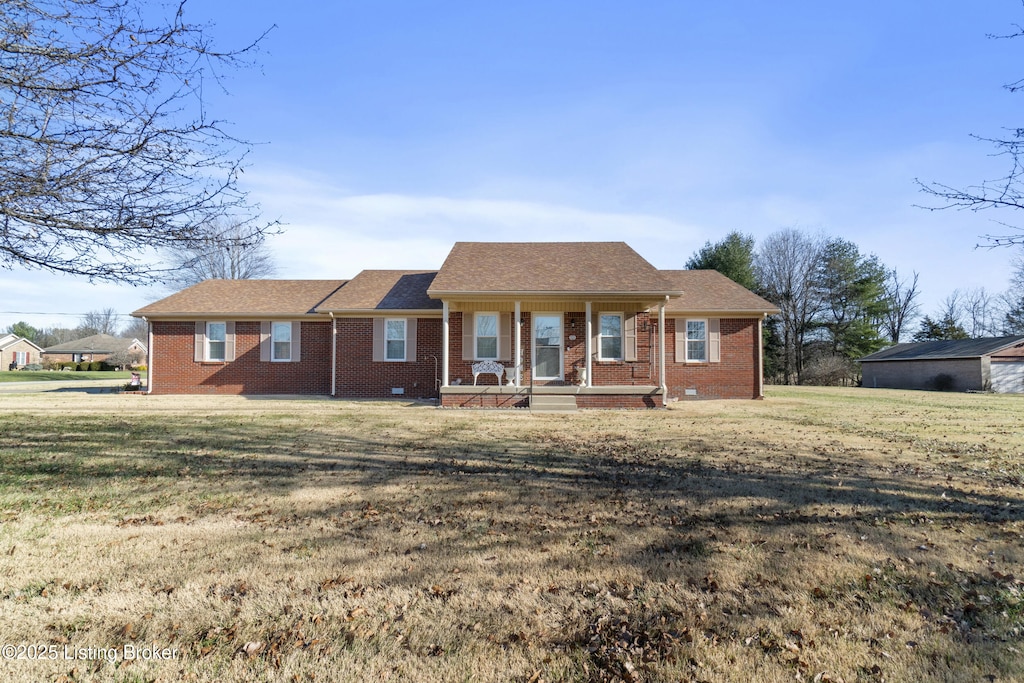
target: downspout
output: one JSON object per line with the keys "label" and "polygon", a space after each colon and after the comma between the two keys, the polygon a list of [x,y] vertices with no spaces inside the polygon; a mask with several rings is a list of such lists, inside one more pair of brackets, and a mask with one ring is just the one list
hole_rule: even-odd
{"label": "downspout", "polygon": [[329,312],[332,322],[332,343],[331,366],[331,397],[336,397],[336,382],[337,376],[336,372],[337,356],[337,320],[335,317],[333,312]]}
{"label": "downspout", "polygon": [[147,324],[148,328],[147,347],[147,387],[146,394],[151,394],[153,387],[153,333],[153,327],[152,322],[143,315],[143,319]]}
{"label": "downspout", "polygon": [[659,378],[660,389],[662,393],[664,407],[668,406],[668,393],[666,377],[665,352],[665,307],[670,297],[666,296],[664,302],[659,304],[658,319],[658,328],[659,348],[658,352]]}
{"label": "downspout", "polygon": [[764,399],[764,376],[763,372],[764,368],[763,357],[763,321],[768,314],[763,314],[761,319],[758,319],[757,332],[758,366],[758,392],[757,399]]}

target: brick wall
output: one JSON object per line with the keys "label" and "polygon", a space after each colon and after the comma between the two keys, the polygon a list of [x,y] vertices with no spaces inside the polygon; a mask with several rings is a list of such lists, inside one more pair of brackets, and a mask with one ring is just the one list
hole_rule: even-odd
{"label": "brick wall", "polygon": [[235,360],[230,362],[195,362],[194,357],[195,322],[153,322],[151,392],[162,394],[303,394],[324,395],[330,393],[331,358],[330,353],[331,322],[302,322],[301,360],[297,362],[261,362],[259,349],[260,321],[237,322],[235,326]]}
{"label": "brick wall", "polygon": [[391,398],[396,395],[391,391],[395,388],[404,390],[403,396],[407,398],[434,398],[438,397],[437,384],[441,370],[441,319],[418,319],[416,326],[416,361],[396,362],[373,361],[373,323],[371,318],[337,319],[338,372],[336,396],[351,398]]}
{"label": "brick wall", "polygon": [[[758,356],[758,327],[756,319],[736,319],[722,318],[720,322],[721,344],[721,360],[717,363],[690,364],[675,361],[675,319],[666,317],[666,381],[669,397],[682,400],[719,399],[731,398],[746,399],[757,398],[760,387]],[[696,391],[696,395],[686,395],[687,389]]]}
{"label": "brick wall", "polygon": [[988,389],[985,373],[986,368],[980,358],[964,359],[898,361],[873,361],[862,364],[862,383],[864,387],[875,388],[887,388],[962,391]]}

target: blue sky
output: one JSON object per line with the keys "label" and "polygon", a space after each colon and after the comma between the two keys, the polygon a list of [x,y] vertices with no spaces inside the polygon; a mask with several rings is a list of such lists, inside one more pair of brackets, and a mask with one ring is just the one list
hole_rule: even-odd
{"label": "blue sky", "polygon": [[[261,68],[226,75],[227,94],[208,88],[208,108],[239,136],[259,143],[250,155],[243,182],[267,218],[283,221],[283,233],[271,240],[282,278],[346,278],[365,268],[437,268],[455,240],[625,240],[659,268],[680,268],[696,249],[737,229],[760,239],[779,229],[793,226],[847,238],[903,273],[920,272],[924,309],[930,313],[955,288],[1006,289],[1012,251],[975,249],[981,235],[1002,230],[995,220],[1016,221],[1015,215],[958,211],[930,212],[914,206],[932,202],[915,184],[915,178],[958,186],[1000,177],[1008,166],[971,135],[998,136],[1021,121],[1022,95],[1009,94],[1002,85],[1024,78],[1024,40],[992,40],[1024,20],[1024,8],[1018,0],[836,3],[694,2],[265,2],[261,0],[189,0],[185,16],[212,23],[218,45],[238,48],[276,24],[262,45]],[[20,319],[37,326],[74,326],[80,313],[109,306],[126,314],[167,291],[85,283],[33,271],[0,271],[0,329]]]}

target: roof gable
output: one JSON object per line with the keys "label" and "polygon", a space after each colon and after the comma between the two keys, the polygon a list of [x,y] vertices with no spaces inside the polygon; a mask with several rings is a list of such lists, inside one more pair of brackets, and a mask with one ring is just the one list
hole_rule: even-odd
{"label": "roof gable", "polygon": [[671,299],[665,308],[667,314],[681,313],[730,312],[756,314],[772,314],[780,312],[778,307],[715,270],[664,270],[664,274],[683,294],[677,298]]}
{"label": "roof gable", "polygon": [[978,358],[1024,343],[1024,336],[1009,336],[1005,337],[971,339],[965,340],[939,340],[935,341],[898,344],[861,358],[861,362],[901,360],[931,360],[965,358]]}
{"label": "roof gable", "polygon": [[234,280],[212,279],[197,284],[144,307],[131,314],[137,317],[173,317],[198,315],[207,316],[222,315],[226,316],[287,315],[299,316],[313,314],[317,306],[344,284],[345,280]]}
{"label": "roof gable", "polygon": [[441,302],[428,297],[427,292],[438,271],[394,270],[364,270],[317,306],[317,311],[324,312],[379,310],[439,310],[442,306]]}
{"label": "roof gable", "polygon": [[12,333],[10,333],[0,337],[0,349],[5,349],[20,344],[26,344],[40,351],[43,351],[42,347],[30,340]]}
{"label": "roof gable", "polygon": [[664,295],[678,293],[659,271],[624,242],[517,242],[513,243],[487,242],[456,242],[427,292],[432,297],[472,294],[496,295],[505,294],[619,294]]}

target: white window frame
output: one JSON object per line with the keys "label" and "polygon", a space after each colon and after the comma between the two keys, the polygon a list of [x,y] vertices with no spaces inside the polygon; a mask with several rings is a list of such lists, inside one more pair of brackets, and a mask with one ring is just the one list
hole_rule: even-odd
{"label": "white window frame", "polygon": [[[226,362],[227,340],[227,323],[223,321],[210,321],[206,323],[204,339],[204,356],[206,361],[213,362]],[[214,340],[210,334],[211,326],[221,325],[223,329],[223,334],[221,340]],[[211,351],[211,344],[218,343],[222,345],[222,351],[219,357],[214,357]]]}
{"label": "white window frame", "polygon": [[[408,323],[406,318],[385,318],[383,339],[384,349],[383,357],[386,362],[405,362],[408,349]],[[390,357],[389,341],[402,341],[402,352],[401,357]],[[401,323],[402,335],[400,339],[390,337],[390,324],[388,324],[394,322]]]}
{"label": "white window frame", "polygon": [[[625,344],[625,316],[623,312],[599,312],[598,317],[597,352],[597,359],[600,361],[620,361],[624,360]],[[603,317],[617,317],[619,321],[619,355],[616,357],[605,357],[603,353],[603,338],[617,338],[610,336],[606,337],[602,332],[603,329],[602,322]]]}
{"label": "white window frame", "polygon": [[[695,318],[685,319],[684,333],[685,337],[686,363],[707,363],[709,359],[709,350],[710,342],[708,328],[708,319],[704,318],[699,319]],[[695,323],[702,323],[703,327],[703,337],[699,339],[690,339],[690,322]],[[704,354],[702,358],[695,358],[691,357],[691,342],[702,342],[704,346]]]}
{"label": "white window frame", "polygon": [[[498,360],[500,351],[500,320],[499,313],[495,312],[477,312],[474,316],[474,356],[475,360]],[[494,355],[490,356],[481,355],[479,351],[479,341],[482,339],[490,339],[491,335],[483,336],[479,334],[480,326],[480,319],[488,315],[494,319]]]}
{"label": "white window frame", "polygon": [[[287,322],[273,321],[271,324],[271,362],[290,362],[292,358],[293,343],[292,336],[292,322]],[[287,343],[287,355],[283,357],[278,357],[277,350],[277,344],[282,344]],[[279,330],[285,330],[286,339],[278,337]]]}
{"label": "white window frame", "polygon": [[15,351],[15,361],[16,365],[21,366],[28,364],[28,352],[22,351]]}

